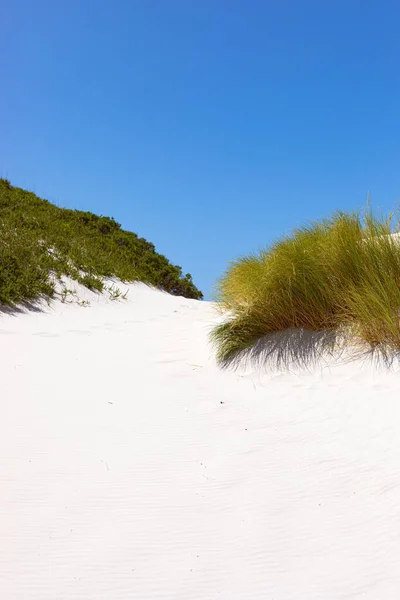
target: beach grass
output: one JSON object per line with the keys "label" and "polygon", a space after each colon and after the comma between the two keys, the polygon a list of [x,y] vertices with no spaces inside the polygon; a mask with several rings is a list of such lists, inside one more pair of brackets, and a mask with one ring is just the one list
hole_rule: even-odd
{"label": "beach grass", "polygon": [[361,213],[336,213],[330,218],[299,228],[261,252],[234,261],[218,283],[217,299],[222,310],[228,312],[229,317],[212,331],[212,339],[217,349],[217,357],[220,364],[226,365],[253,348],[263,337],[289,330],[297,329],[313,332],[331,332],[339,339],[362,351],[374,351],[386,356],[400,350],[400,246],[396,235],[392,235],[398,228],[398,219],[378,217],[368,210]]}

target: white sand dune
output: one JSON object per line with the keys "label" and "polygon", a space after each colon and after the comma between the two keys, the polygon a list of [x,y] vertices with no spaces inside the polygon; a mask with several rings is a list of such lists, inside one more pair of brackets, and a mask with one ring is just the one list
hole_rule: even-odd
{"label": "white sand dune", "polygon": [[333,600],[344,599],[387,600],[400,599],[400,372],[377,371],[355,363],[299,374],[281,373],[269,374],[221,372],[214,363],[206,335],[218,318],[212,304],[172,297],[139,284],[131,286],[127,302],[96,302],[89,308],[58,303],[44,312],[0,316],[1,412],[0,427],[0,598],[7,600]]}

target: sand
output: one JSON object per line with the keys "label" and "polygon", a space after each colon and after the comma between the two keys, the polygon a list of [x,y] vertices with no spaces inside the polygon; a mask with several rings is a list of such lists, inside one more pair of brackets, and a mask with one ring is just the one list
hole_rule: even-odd
{"label": "sand", "polygon": [[0,597],[5,600],[196,600],[336,600],[340,599],[387,600],[400,598],[400,371],[373,370],[369,364],[321,365],[303,373],[241,371],[224,373],[216,366],[206,336],[219,317],[212,304],[172,297],[139,284],[130,286],[127,301],[118,302],[92,296],[90,308],[58,302],[40,312],[0,315],[1,404],[0,435]]}

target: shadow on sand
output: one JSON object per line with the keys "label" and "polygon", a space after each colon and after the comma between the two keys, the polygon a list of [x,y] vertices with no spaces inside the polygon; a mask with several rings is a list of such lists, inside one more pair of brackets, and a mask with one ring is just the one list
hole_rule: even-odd
{"label": "shadow on sand", "polygon": [[317,331],[310,331],[302,329],[287,329],[287,330],[270,334],[259,339],[252,347],[221,363],[222,368],[240,369],[251,367],[258,369],[285,370],[309,370],[315,367],[337,364],[338,362],[347,363],[355,360],[365,362],[374,367],[380,367],[391,368],[400,361],[400,353],[381,347],[373,349],[368,349],[357,347],[351,344],[351,339],[343,332],[329,330]]}
{"label": "shadow on sand", "polygon": [[16,305],[0,305],[0,316],[3,315],[18,316],[16,315],[31,313],[40,313],[44,312],[44,306],[42,301],[34,302],[30,302],[26,301]]}

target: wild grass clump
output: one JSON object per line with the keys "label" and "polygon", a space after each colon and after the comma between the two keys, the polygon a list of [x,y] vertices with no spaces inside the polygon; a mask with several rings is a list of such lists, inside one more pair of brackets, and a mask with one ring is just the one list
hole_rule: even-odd
{"label": "wild grass clump", "polygon": [[166,257],[156,252],[154,245],[132,232],[124,231],[114,219],[87,212],[59,208],[47,201],[39,198],[34,194],[12,186],[8,180],[0,179],[0,305],[11,305],[26,301],[31,301],[43,296],[52,296],[55,288],[54,280],[66,275],[93,290],[102,291],[104,277],[116,277],[123,281],[143,281],[173,294],[198,299],[202,298],[201,292],[195,287],[190,274],[183,275],[181,267],[171,264]]}
{"label": "wild grass clump", "polygon": [[331,351],[339,345],[348,344],[362,351],[372,351],[386,357],[400,351],[400,240],[393,234],[393,218],[381,219],[368,212],[364,214],[337,213],[332,218],[300,228],[260,253],[235,261],[219,282],[217,298],[222,309],[229,311],[229,318],[213,330],[212,338],[217,348],[217,356],[220,363],[226,365],[246,355],[254,355],[254,350],[264,339],[267,357],[279,351],[276,334],[286,332],[282,339],[288,340],[288,332],[304,332],[314,332],[320,352],[327,348]]}

